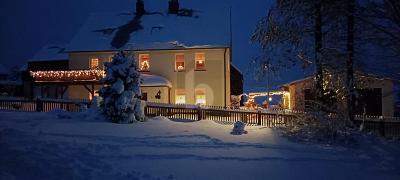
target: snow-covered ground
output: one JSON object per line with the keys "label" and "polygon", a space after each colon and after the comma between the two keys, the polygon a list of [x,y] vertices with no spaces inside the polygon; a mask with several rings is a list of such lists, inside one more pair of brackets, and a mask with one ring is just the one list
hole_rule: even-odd
{"label": "snow-covered ground", "polygon": [[232,125],[223,125],[206,120],[196,122],[172,120],[162,117],[157,117],[143,123],[127,124],[113,124],[108,122],[84,120],[83,116],[77,113],[22,113],[0,112],[0,179],[185,179],[321,179],[400,179],[400,144],[396,142],[390,142],[374,138],[365,138],[355,145],[348,147],[308,144],[302,144],[288,141],[278,135],[273,129],[260,127],[245,127],[249,134],[239,135],[230,135]]}

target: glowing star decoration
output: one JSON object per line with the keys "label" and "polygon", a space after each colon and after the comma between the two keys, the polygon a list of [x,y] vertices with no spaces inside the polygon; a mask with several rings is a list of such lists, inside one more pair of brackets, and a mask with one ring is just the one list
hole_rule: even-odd
{"label": "glowing star decoration", "polygon": [[147,61],[142,61],[140,69],[141,71],[145,71],[149,70],[149,62]]}
{"label": "glowing star decoration", "polygon": [[30,75],[33,77],[36,82],[65,82],[84,81],[98,81],[103,78],[105,74],[103,70],[70,70],[68,71],[30,71]]}

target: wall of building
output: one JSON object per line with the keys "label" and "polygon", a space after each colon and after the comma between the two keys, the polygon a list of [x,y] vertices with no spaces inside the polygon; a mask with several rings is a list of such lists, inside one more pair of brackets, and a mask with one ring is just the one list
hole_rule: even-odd
{"label": "wall of building", "polygon": [[[186,104],[195,104],[195,89],[200,88],[205,89],[206,95],[206,103],[209,105],[225,106],[230,104],[230,53],[228,48],[223,48],[219,49],[195,49],[175,50],[141,51],[135,52],[136,59],[139,59],[139,54],[150,54],[150,68],[149,72],[142,72],[162,76],[169,80],[172,85],[170,92],[170,99],[171,103],[175,103],[175,92],[179,89],[184,89],[185,91]],[[69,56],[70,59],[69,64],[69,69],[88,69],[90,66],[90,61],[91,57],[95,57],[99,58],[99,65],[102,62],[108,61],[115,52],[83,52],[79,53],[71,53]],[[195,53],[205,53],[205,71],[199,71],[195,70]],[[178,53],[183,53],[185,57],[185,70],[182,72],[175,71],[175,55]],[[82,88],[70,88],[69,93],[71,97],[83,97],[77,92],[71,92],[74,91],[82,91]]]}
{"label": "wall of building", "polygon": [[[67,91],[69,100],[70,99],[91,99],[91,93],[82,85],[72,85],[74,86],[69,86]],[[102,87],[99,85],[95,85],[94,87],[96,93]],[[91,88],[91,85],[86,86],[89,88]]]}
{"label": "wall of building", "polygon": [[373,88],[381,88],[382,90],[382,115],[385,116],[394,116],[394,109],[395,101],[394,86],[392,81],[390,80],[377,80],[371,79],[368,81],[368,85],[367,87],[372,89]]}
{"label": "wall of building", "polygon": [[[170,102],[169,95],[169,88],[167,87],[143,87],[141,88],[142,94],[147,93],[147,101],[149,102],[164,103],[168,103]],[[160,99],[157,99],[156,96],[160,91]]]}
{"label": "wall of building", "polygon": [[241,72],[237,69],[231,65],[230,66],[230,81],[231,85],[230,88],[232,95],[238,95],[243,94],[243,84],[244,84],[243,80],[243,76]]}

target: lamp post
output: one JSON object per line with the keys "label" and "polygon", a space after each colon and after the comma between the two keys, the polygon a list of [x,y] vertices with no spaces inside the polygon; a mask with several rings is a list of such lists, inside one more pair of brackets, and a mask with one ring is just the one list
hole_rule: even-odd
{"label": "lamp post", "polygon": [[271,100],[270,93],[270,75],[269,68],[270,70],[269,57],[267,61],[264,65],[264,71],[266,71],[267,79],[267,109],[269,109]]}

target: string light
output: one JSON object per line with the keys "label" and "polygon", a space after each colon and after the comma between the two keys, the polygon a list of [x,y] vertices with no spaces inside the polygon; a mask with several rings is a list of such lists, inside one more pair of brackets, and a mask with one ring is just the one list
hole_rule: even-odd
{"label": "string light", "polygon": [[71,70],[67,71],[30,71],[31,76],[36,80],[34,81],[60,81],[64,82],[73,81],[97,81],[103,78],[105,74],[103,70]]}

